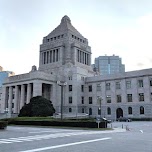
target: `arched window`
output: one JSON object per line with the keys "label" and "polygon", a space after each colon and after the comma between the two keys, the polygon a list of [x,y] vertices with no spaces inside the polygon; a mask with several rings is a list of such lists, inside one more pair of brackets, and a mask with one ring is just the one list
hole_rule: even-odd
{"label": "arched window", "polygon": [[73,112],[72,111],[72,108],[69,108],[69,113]]}
{"label": "arched window", "polygon": [[132,114],[132,107],[128,107],[128,114]]}
{"label": "arched window", "polygon": [[142,105],[140,108],[140,114],[144,114],[144,107]]}
{"label": "arched window", "polygon": [[107,109],[107,114],[110,115],[111,115],[111,108],[109,106]]}
{"label": "arched window", "polygon": [[89,108],[89,115],[92,115],[92,108]]}

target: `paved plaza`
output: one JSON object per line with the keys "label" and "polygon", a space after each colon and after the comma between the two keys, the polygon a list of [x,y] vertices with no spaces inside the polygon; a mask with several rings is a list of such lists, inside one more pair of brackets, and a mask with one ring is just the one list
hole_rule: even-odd
{"label": "paved plaza", "polygon": [[[63,129],[59,128],[37,127],[13,126],[8,126],[7,130],[3,131],[0,131],[0,152],[42,152],[40,151],[49,152],[77,152],[102,152],[100,151],[109,152],[109,151],[116,152],[152,152],[152,122],[114,122],[111,124],[109,124],[109,127],[113,126],[114,130],[99,131],[97,130]],[[128,128],[126,131],[126,127]]]}

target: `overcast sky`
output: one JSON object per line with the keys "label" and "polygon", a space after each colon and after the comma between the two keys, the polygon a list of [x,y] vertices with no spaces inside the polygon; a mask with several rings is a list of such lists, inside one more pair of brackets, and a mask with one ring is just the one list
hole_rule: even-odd
{"label": "overcast sky", "polygon": [[50,33],[55,28],[60,24],[61,19],[64,15],[68,15],[70,17],[72,24],[83,36],[87,38],[92,49],[92,64],[94,61],[95,57],[106,55],[117,55],[121,57],[123,63],[126,67],[126,71],[139,70],[139,69],[152,68],[152,0],[54,0],[0,0],[0,64],[6,71],[13,71],[17,74],[28,73],[33,65],[39,66],[39,46],[42,42],[43,37]]}

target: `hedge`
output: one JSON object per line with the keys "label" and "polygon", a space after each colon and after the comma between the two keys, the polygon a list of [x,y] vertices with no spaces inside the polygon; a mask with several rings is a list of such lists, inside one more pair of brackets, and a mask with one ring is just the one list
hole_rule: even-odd
{"label": "hedge", "polygon": [[8,124],[8,122],[6,121],[0,121],[0,129],[6,129]]}
{"label": "hedge", "polygon": [[[90,128],[97,128],[98,126],[99,125],[95,122],[87,122],[71,121],[12,121],[8,124],[21,125],[28,125],[43,126],[58,126],[71,127],[75,127]],[[102,128],[107,128],[107,122],[100,122],[99,127]]]}

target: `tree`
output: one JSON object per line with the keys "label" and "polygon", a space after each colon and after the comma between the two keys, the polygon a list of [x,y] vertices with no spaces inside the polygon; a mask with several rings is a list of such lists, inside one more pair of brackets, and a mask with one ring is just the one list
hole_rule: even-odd
{"label": "tree", "polygon": [[37,96],[32,98],[31,99],[29,104],[25,104],[20,111],[19,116],[20,117],[28,116],[29,117],[40,116],[38,117],[48,116],[52,116],[53,114],[54,112],[55,114],[55,110],[51,101],[41,96]]}

